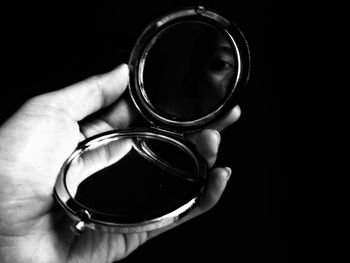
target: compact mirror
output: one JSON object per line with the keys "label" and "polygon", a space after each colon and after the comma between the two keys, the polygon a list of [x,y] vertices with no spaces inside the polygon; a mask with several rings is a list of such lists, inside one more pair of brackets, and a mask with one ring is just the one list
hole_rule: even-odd
{"label": "compact mirror", "polygon": [[233,23],[212,10],[208,10],[203,7],[191,7],[168,14],[157,19],[147,27],[136,42],[129,61],[130,79],[129,91],[134,102],[141,114],[149,123],[149,127],[132,128],[125,130],[117,130],[97,135],[82,142],[64,164],[55,187],[55,195],[57,200],[77,223],[72,229],[79,233],[87,227],[92,229],[126,233],[152,230],[172,223],[190,211],[199,200],[205,184],[207,171],[207,164],[196,151],[194,145],[185,139],[185,133],[202,129],[221,118],[236,104],[240,93],[248,78],[249,70],[249,51],[243,35]]}
{"label": "compact mirror", "polygon": [[237,72],[236,58],[228,40],[212,26],[200,22],[186,21],[171,26],[159,35],[155,43],[147,48],[142,78],[143,86],[143,92],[150,107],[160,115],[179,122],[187,122],[202,118],[220,107],[229,97],[231,92],[234,92],[230,88],[235,79]]}

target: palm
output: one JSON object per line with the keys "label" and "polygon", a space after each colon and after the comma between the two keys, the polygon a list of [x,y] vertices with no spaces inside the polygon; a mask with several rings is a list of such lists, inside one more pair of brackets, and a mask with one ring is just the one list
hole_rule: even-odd
{"label": "palm", "polygon": [[[46,105],[38,105],[34,108],[31,104],[30,107],[23,107],[5,127],[2,132],[5,133],[10,130],[12,125],[16,127],[30,125],[32,129],[22,129],[10,137],[6,136],[7,141],[2,143],[2,148],[8,153],[7,157],[12,159],[12,165],[17,167],[16,181],[26,181],[26,185],[21,185],[16,191],[19,200],[25,192],[26,196],[26,203],[11,202],[3,206],[1,210],[7,212],[10,222],[2,222],[6,224],[13,222],[18,222],[4,233],[8,236],[16,236],[17,243],[26,248],[28,255],[23,254],[20,256],[29,258],[38,253],[37,262],[59,262],[62,258],[77,260],[81,258],[81,262],[90,262],[92,258],[87,259],[86,257],[94,257],[96,262],[108,262],[112,260],[107,257],[117,254],[119,258],[123,258],[140,244],[146,241],[146,233],[130,235],[113,235],[113,242],[107,247],[102,248],[98,244],[105,245],[111,234],[89,231],[78,237],[69,230],[70,220],[61,210],[57,208],[53,198],[52,193],[58,171],[67,157],[74,149],[82,136],[78,128],[77,123],[72,120],[66,114]],[[10,200],[16,200],[17,196],[12,195]],[[20,149],[20,152],[11,152],[13,149]],[[3,180],[3,184],[9,185],[10,183]],[[15,147],[18,142],[23,147]],[[32,138],[41,138],[33,142]],[[35,176],[28,177],[28,172]],[[27,217],[33,220],[24,221]],[[20,214],[13,212],[21,210]],[[25,137],[29,141],[22,141]],[[9,149],[4,149],[7,145]],[[3,178],[9,180],[12,178]]]}
{"label": "palm", "polygon": [[[83,138],[114,128],[124,128],[130,123],[133,114],[129,104],[121,98],[116,104],[111,105],[118,98],[125,88],[127,81],[127,72],[124,67],[100,79],[93,79],[58,92],[43,96],[26,104],[0,128],[0,198],[0,262],[112,262],[126,256],[147,240],[207,210],[217,202],[226,184],[225,175],[222,168],[214,169],[212,178],[208,185],[208,194],[196,210],[187,217],[168,227],[150,232],[145,232],[137,234],[115,234],[87,230],[81,236],[76,236],[70,230],[71,220],[56,203],[52,194],[56,179],[62,165],[65,160]],[[204,158],[212,165],[215,161],[218,143],[211,131],[197,136],[197,148]],[[110,109],[97,117],[79,126],[77,122],[100,108],[110,106]],[[214,128],[221,130],[236,120],[239,114],[232,114]],[[100,98],[94,98],[93,90]],[[82,97],[82,101],[75,101],[78,97]],[[117,85],[117,92],[113,90]]]}

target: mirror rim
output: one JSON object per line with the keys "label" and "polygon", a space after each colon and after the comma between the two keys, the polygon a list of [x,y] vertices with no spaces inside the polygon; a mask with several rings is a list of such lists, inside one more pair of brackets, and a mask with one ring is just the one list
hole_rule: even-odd
{"label": "mirror rim", "polygon": [[[194,146],[180,136],[176,134],[151,128],[131,128],[121,131],[111,131],[99,134],[83,141],[79,145],[66,161],[62,167],[57,179],[54,190],[54,195],[56,199],[72,219],[78,222],[77,225],[82,224],[86,227],[92,229],[120,233],[131,233],[143,231],[150,231],[165,226],[174,222],[189,212],[196,204],[204,187],[204,183],[206,179],[207,167],[205,160],[201,158],[195,150]],[[197,182],[201,189],[195,196],[191,199],[174,210],[161,216],[145,220],[120,222],[120,216],[107,214],[88,208],[76,200],[69,192],[66,177],[71,162],[84,152],[114,141],[125,138],[149,138],[162,140],[166,142],[171,142],[177,145],[191,155],[196,167],[198,182]]]}
{"label": "mirror rim", "polygon": [[[228,20],[215,11],[198,6],[181,9],[158,18],[154,21],[145,29],[137,40],[131,53],[129,61],[130,80],[129,91],[132,99],[138,110],[145,119],[150,123],[161,128],[182,132],[191,132],[203,129],[221,118],[233,108],[238,102],[242,89],[245,87],[249,77],[250,67],[250,57],[249,48],[246,40],[239,28],[233,22]],[[149,105],[147,97],[144,95],[143,70],[147,53],[158,38],[172,26],[177,23],[183,23],[186,22],[199,22],[213,27],[223,34],[226,40],[228,40],[234,52],[235,57],[239,65],[236,76],[235,84],[229,98],[221,106],[210,113],[198,119],[187,121],[175,121],[159,114]]]}
{"label": "mirror rim", "polygon": [[[196,151],[194,145],[185,140],[181,134],[184,132],[195,131],[204,128],[223,116],[237,104],[239,96],[249,77],[250,65],[250,58],[248,45],[243,35],[237,26],[231,21],[229,21],[214,11],[199,7],[190,7],[174,12],[170,13],[157,19],[146,28],[137,41],[132,52],[129,62],[130,78],[129,91],[134,102],[139,111],[151,124],[155,124],[156,128],[131,128],[120,131],[112,131],[99,134],[81,142],[74,152],[65,162],[57,179],[54,191],[54,195],[57,200],[71,218],[78,222],[74,230],[80,230],[86,227],[97,230],[120,233],[131,233],[156,229],[170,224],[187,214],[195,206],[203,191],[199,191],[197,196],[195,196],[189,202],[169,213],[153,219],[144,221],[128,223],[119,223],[108,218],[104,220],[92,213],[85,213],[86,208],[77,202],[69,195],[65,180],[65,175],[67,167],[80,151],[91,146],[91,143],[99,143],[104,142],[114,136],[130,136],[135,137],[147,134],[153,136],[161,136],[169,140],[173,140],[188,147],[195,156],[195,160],[198,164],[198,174],[203,175],[203,182],[200,182],[203,190],[207,169],[207,164]],[[173,123],[168,120],[163,120],[156,117],[147,110],[142,103],[142,96],[139,96],[139,69],[141,61],[140,56],[145,48],[153,37],[164,28],[177,21],[187,21],[189,20],[202,21],[206,23],[211,23],[222,30],[234,43],[242,63],[239,78],[235,88],[234,95],[230,97],[229,101],[216,113],[212,115],[204,121],[203,120],[193,123]]]}

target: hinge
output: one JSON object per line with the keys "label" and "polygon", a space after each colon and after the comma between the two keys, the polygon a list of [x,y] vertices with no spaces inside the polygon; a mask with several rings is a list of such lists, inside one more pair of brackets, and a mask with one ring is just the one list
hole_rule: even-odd
{"label": "hinge", "polygon": [[71,230],[77,235],[80,235],[86,228],[89,221],[90,221],[91,215],[88,210],[83,209],[79,211],[77,215],[79,217],[80,221],[71,226]]}

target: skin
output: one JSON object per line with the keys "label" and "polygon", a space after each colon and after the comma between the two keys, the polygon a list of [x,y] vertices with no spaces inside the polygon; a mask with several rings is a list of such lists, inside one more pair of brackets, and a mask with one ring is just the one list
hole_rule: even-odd
{"label": "skin", "polygon": [[[69,229],[72,222],[53,198],[53,190],[57,175],[63,163],[81,140],[96,134],[113,129],[121,129],[127,127],[136,116],[136,110],[126,97],[122,95],[128,83],[128,67],[123,64],[107,74],[94,77],[60,90],[38,96],[29,100],[11,117],[0,128],[0,262],[34,262],[38,263],[43,262],[113,262],[124,258],[148,240],[177,226],[207,211],[217,203],[224,190],[231,172],[229,168],[217,167],[211,171],[204,196],[199,206],[182,219],[172,225],[153,231],[134,234],[113,234],[88,230],[78,237]],[[207,161],[210,167],[214,166],[220,142],[220,132],[237,120],[241,114],[238,105],[223,119],[208,129],[188,136],[196,145],[199,152]]]}
{"label": "skin", "polygon": [[223,103],[224,99],[227,95],[227,91],[231,86],[234,75],[236,64],[231,47],[228,41],[220,35],[218,35],[214,44],[214,49],[208,58],[207,62],[204,66],[202,74],[199,74],[198,79],[198,86],[200,90],[199,95],[203,95],[200,99],[202,113],[207,113],[211,111]]}

